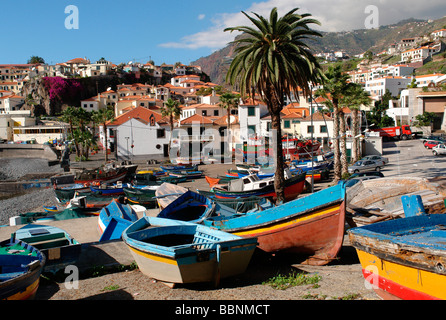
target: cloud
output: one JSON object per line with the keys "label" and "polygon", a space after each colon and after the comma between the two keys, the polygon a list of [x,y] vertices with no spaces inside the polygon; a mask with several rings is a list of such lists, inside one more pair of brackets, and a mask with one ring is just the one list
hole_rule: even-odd
{"label": "cloud", "polygon": [[[267,0],[262,2],[252,3],[250,7],[244,10],[247,14],[256,13],[268,17],[272,8],[277,6],[280,16],[297,7],[300,13],[310,13],[321,22],[321,27],[312,26],[317,29],[330,32],[351,30],[365,28],[365,22],[370,13],[365,12],[365,8],[370,5],[374,5],[378,10],[379,25],[392,24],[411,17],[425,19],[431,18],[435,19],[443,16],[446,12],[446,5],[444,0],[432,0],[428,1],[408,0],[306,0]],[[171,48],[196,49],[202,48],[219,49],[231,42],[237,34],[223,31],[225,28],[246,25],[250,23],[240,11],[235,13],[224,13],[216,14],[211,20],[213,25],[209,29],[193,34],[184,36],[178,41],[159,44],[160,47]]]}
{"label": "cloud", "polygon": [[198,20],[203,20],[205,18],[205,14],[201,14],[198,16]]}

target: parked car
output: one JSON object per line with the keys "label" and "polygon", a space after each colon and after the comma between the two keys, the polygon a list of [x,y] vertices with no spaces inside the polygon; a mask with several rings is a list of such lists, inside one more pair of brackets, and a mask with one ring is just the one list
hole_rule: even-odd
{"label": "parked car", "polygon": [[446,139],[445,138],[441,136],[430,135],[428,136],[427,137],[422,139],[423,144],[427,141],[433,140],[435,141],[439,141],[443,143],[446,142]]}
{"label": "parked car", "polygon": [[436,146],[432,148],[432,151],[435,156],[446,154],[446,145],[444,144],[440,144],[436,145]]}
{"label": "parked car", "polygon": [[368,171],[364,172],[361,172],[353,173],[347,180],[364,177],[375,177],[373,176],[380,177],[384,177],[384,175],[382,172],[376,171]]}
{"label": "parked car", "polygon": [[389,163],[389,159],[387,157],[383,157],[378,155],[369,155],[364,157],[360,160],[372,160],[382,164],[382,166],[383,166]]}
{"label": "parked car", "polygon": [[433,140],[429,140],[424,143],[425,148],[430,149],[431,149],[439,144],[441,144],[441,142],[439,141]]}
{"label": "parked car", "polygon": [[350,173],[354,173],[368,171],[377,171],[379,172],[381,170],[382,164],[377,162],[373,160],[360,160],[353,164],[354,165],[348,167],[348,172]]}

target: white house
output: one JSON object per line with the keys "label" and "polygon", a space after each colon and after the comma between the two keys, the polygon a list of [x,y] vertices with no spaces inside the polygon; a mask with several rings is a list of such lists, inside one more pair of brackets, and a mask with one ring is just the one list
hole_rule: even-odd
{"label": "white house", "polygon": [[[115,149],[117,153],[118,159],[125,159],[129,160],[137,158],[148,159],[161,159],[168,156],[168,150],[170,135],[170,128],[167,122],[160,113],[154,111],[143,107],[136,107],[112,120],[107,123],[107,129],[108,149]],[[100,132],[101,141],[104,146],[105,143],[105,134],[102,126]]]}
{"label": "white house", "polygon": [[444,76],[444,74],[434,73],[436,74],[429,74],[417,76],[415,77],[417,86],[420,87],[425,87],[432,83],[433,84],[435,84],[440,77]]}
{"label": "white house", "polygon": [[314,114],[303,118],[300,121],[300,133],[302,137],[310,139],[311,137],[316,140],[320,141],[324,146],[328,146],[329,142],[336,137],[333,137],[333,118],[326,114],[323,114],[319,112],[315,112]]}
{"label": "white house", "polygon": [[442,38],[446,37],[446,29],[439,29],[441,30],[436,30],[431,33],[431,36],[435,39]]}
{"label": "white house", "polygon": [[241,142],[247,141],[261,135],[262,134],[261,127],[261,118],[268,114],[268,110],[266,104],[257,100],[248,99],[239,104],[238,111],[240,126],[240,136],[239,138]]}
{"label": "white house", "polygon": [[407,88],[411,81],[411,79],[400,77],[385,77],[366,81],[365,90],[370,93],[371,98],[375,100],[379,100],[386,92],[386,90],[389,90],[392,96],[398,96],[403,89]]}

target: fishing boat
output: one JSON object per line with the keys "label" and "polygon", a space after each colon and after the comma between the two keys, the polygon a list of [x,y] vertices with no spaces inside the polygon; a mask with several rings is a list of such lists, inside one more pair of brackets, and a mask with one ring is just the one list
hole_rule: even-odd
{"label": "fishing boat", "polygon": [[164,177],[160,177],[159,180],[163,183],[165,182],[173,184],[177,184],[182,182],[186,182],[188,180],[187,176],[175,177],[177,176],[166,176]]}
{"label": "fishing boat", "polygon": [[198,193],[189,190],[181,195],[171,203],[156,216],[160,218],[165,218],[192,222],[196,223],[200,223],[204,219],[209,216],[213,214],[216,208],[216,204],[208,198]]}
{"label": "fishing boat", "polygon": [[163,183],[155,192],[155,198],[160,208],[162,209],[166,207],[172,202],[176,199],[183,194],[188,191],[188,189],[184,187],[178,185],[167,183]]}
{"label": "fishing boat", "polygon": [[81,252],[81,244],[73,238],[65,231],[59,228],[52,226],[36,224],[28,224],[16,231],[13,235],[15,239],[20,240],[32,246],[37,249],[46,256],[46,263],[43,272],[56,272],[77,261]]}
{"label": "fishing boat", "polygon": [[[260,211],[275,205],[266,198],[260,197],[239,198],[227,199],[222,199],[216,198],[214,193],[209,191],[197,190],[198,193],[218,204],[225,207],[226,209],[230,209],[234,210],[233,214],[240,213],[245,213],[253,210],[257,210],[261,207]],[[218,210],[214,210],[216,214],[219,214]]]}
{"label": "fishing boat", "polygon": [[189,165],[185,164],[187,165],[174,165],[160,166],[161,170],[163,170],[164,172],[168,172],[185,171],[197,171],[198,169],[198,165]]}
{"label": "fishing boat", "polygon": [[54,188],[57,200],[62,203],[68,201],[74,197],[76,193],[88,193],[92,192],[88,184],[86,185],[82,183],[76,183],[74,184],[60,185],[56,185]]}
{"label": "fishing boat", "polygon": [[109,195],[113,195],[114,196],[124,194],[123,188],[132,186],[128,183],[124,183],[124,184],[120,181],[119,181],[115,184],[109,185],[107,184],[103,184],[99,186],[90,186],[91,191],[95,194],[100,195],[105,195],[105,196]]}
{"label": "fishing boat", "polygon": [[46,257],[36,248],[19,240],[11,238],[11,239],[0,242],[0,300],[26,300],[34,298],[40,283],[40,276],[46,261]]}
{"label": "fishing boat", "polygon": [[382,299],[427,300],[446,299],[446,216],[442,214],[421,214],[388,221],[379,222],[348,230],[350,242],[357,252],[365,279]]}
{"label": "fishing boat", "polygon": [[101,235],[99,241],[102,242],[103,241],[120,239],[123,231],[134,222],[138,220],[138,217],[136,213],[131,207],[130,205],[126,205],[122,204],[115,200],[101,210],[99,214],[98,221],[98,229]]}
{"label": "fishing boat", "polygon": [[174,172],[169,172],[169,176],[177,178],[185,178],[188,180],[193,179],[197,179],[202,177],[203,173],[202,171],[172,171]]}
{"label": "fishing boat", "polygon": [[[240,179],[230,181],[226,186],[216,186],[210,191],[214,192],[216,197],[224,199],[227,198],[244,198],[257,196],[258,197],[265,197],[273,199],[277,198],[274,186],[274,177],[264,179],[260,179],[256,174],[250,175]],[[304,188],[306,175],[304,172],[293,176],[291,174],[288,170],[285,170],[285,183],[284,192],[286,201],[295,199],[298,195],[302,193]]]}
{"label": "fishing boat", "polygon": [[110,183],[124,180],[128,172],[128,168],[120,166],[120,167],[109,166],[100,167],[95,169],[84,169],[80,171],[75,173],[75,183],[79,184],[83,184],[88,186],[91,185],[99,185],[103,183]]}
{"label": "fishing boat", "polygon": [[257,244],[257,238],[247,239],[209,228],[198,224],[182,221],[144,216],[125,230],[122,236],[123,240],[129,248],[142,273],[152,278],[169,283],[184,283],[211,282],[218,286],[221,279],[241,274],[245,272]]}
{"label": "fishing boat", "polygon": [[57,221],[88,217],[94,216],[99,214],[99,210],[96,208],[87,208],[71,207],[69,208],[64,208],[64,209],[52,212],[45,211],[43,212],[30,212],[20,213],[17,217],[16,224],[43,223],[51,221]]}
{"label": "fishing boat", "polygon": [[222,184],[226,184],[230,181],[238,178],[222,177],[213,178],[208,176],[205,176],[205,179],[211,188],[216,185]]}
{"label": "fishing boat", "polygon": [[310,257],[303,263],[314,265],[324,265],[335,259],[342,245],[344,232],[345,214],[345,184],[341,183],[306,196],[265,210],[256,210],[242,214],[237,213],[229,216],[220,215],[206,218],[202,223],[206,226],[247,238],[252,237],[258,238],[259,248],[266,252],[276,252],[283,251],[303,254]]}
{"label": "fishing boat", "polygon": [[358,227],[383,221],[397,219],[404,217],[404,212],[401,200],[402,196],[420,195],[426,212],[429,213],[446,213],[444,202],[446,198],[446,188],[441,185],[441,180],[437,179],[430,179],[415,177],[387,177],[377,179],[363,180],[351,187],[347,188],[347,209],[346,220],[351,227]]}

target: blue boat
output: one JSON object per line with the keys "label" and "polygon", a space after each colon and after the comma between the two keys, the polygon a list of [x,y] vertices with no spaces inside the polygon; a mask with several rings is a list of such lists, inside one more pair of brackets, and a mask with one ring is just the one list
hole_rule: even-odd
{"label": "blue boat", "polygon": [[198,165],[171,165],[167,166],[160,166],[161,170],[165,172],[184,171],[197,171],[198,169]]}
{"label": "blue boat", "polygon": [[44,269],[45,272],[56,272],[71,264],[75,263],[78,259],[81,252],[81,244],[73,238],[65,231],[57,227],[37,224],[28,224],[16,231],[13,235],[15,239],[20,240],[32,246],[41,251],[46,257],[46,263]]}
{"label": "blue boat", "polygon": [[132,209],[130,205],[126,205],[119,203],[116,199],[100,211],[98,219],[98,226],[101,236],[99,240],[100,242],[104,241],[111,240],[121,239],[122,232],[129,226],[138,219],[136,212]]}
{"label": "blue boat", "polygon": [[28,300],[34,298],[40,283],[40,277],[47,258],[36,248],[22,241],[12,238],[11,239],[0,242],[0,300]]}
{"label": "blue boat", "polygon": [[169,283],[185,283],[210,282],[218,286],[221,279],[241,274],[245,272],[257,244],[257,238],[246,239],[193,223],[168,219],[149,217],[145,216],[134,223],[123,232],[122,237],[129,249],[142,273],[152,278]]}
{"label": "blue boat", "polygon": [[124,194],[123,188],[130,187],[131,185],[127,183],[121,184],[123,183],[118,183],[120,184],[97,186],[90,186],[90,189],[94,194],[107,196],[108,195],[119,195]]}
{"label": "blue boat", "polygon": [[220,205],[216,202],[205,196],[189,190],[187,191],[172,202],[157,215],[158,218],[164,218],[185,221],[196,223],[201,223],[206,218],[216,214],[223,214],[225,211],[227,215],[229,212],[236,213],[229,208]]}
{"label": "blue boat", "polygon": [[365,279],[380,297],[387,300],[395,299],[412,300],[446,300],[446,214],[426,214],[419,195],[414,197],[402,198],[406,218],[379,222],[348,230],[350,242],[357,252]]}
{"label": "blue boat", "polygon": [[183,171],[175,171],[169,172],[169,176],[171,177],[180,178],[186,178],[187,180],[192,179],[197,179],[202,177],[203,176],[203,172],[201,171],[195,171],[191,170],[187,171],[181,170]]}

